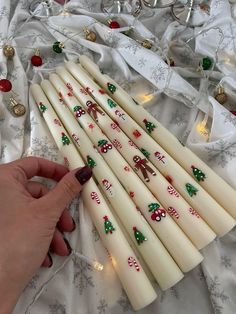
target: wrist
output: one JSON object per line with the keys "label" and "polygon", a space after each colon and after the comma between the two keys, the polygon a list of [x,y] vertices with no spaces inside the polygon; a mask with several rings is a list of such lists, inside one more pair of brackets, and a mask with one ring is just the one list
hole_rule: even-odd
{"label": "wrist", "polygon": [[1,302],[0,300],[1,306],[1,314],[11,314],[14,309],[18,299],[24,287],[20,286],[20,284],[17,278],[13,278],[14,274],[13,273],[9,273],[7,267],[4,267],[3,264],[0,259],[0,296]]}

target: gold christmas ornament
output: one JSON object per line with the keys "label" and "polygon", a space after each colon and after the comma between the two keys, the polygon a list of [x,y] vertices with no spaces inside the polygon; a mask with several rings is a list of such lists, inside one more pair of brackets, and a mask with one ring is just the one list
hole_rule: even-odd
{"label": "gold christmas ornament", "polygon": [[10,45],[5,45],[3,48],[3,53],[5,57],[9,58],[9,59],[14,57],[15,53],[15,51],[14,47],[13,47]]}
{"label": "gold christmas ornament", "polygon": [[26,109],[24,105],[17,102],[14,98],[10,98],[10,105],[11,109],[15,116],[19,117],[24,115],[26,111]]}
{"label": "gold christmas ornament", "polygon": [[228,99],[228,98],[227,94],[226,94],[223,86],[219,85],[216,90],[215,95],[215,99],[222,105],[226,103]]}
{"label": "gold christmas ornament", "polygon": [[91,31],[87,29],[84,29],[85,38],[90,41],[93,42],[95,42],[97,37],[95,32]]}
{"label": "gold christmas ornament", "polygon": [[151,41],[150,41],[146,39],[142,41],[141,44],[144,48],[149,49],[153,48],[152,47],[152,45]]}

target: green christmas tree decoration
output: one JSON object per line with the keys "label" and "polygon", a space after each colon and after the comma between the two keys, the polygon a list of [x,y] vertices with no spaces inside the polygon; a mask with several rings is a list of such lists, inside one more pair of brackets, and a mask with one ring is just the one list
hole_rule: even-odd
{"label": "green christmas tree decoration", "polygon": [[113,94],[114,94],[116,90],[116,86],[108,82],[107,85],[109,91]]}
{"label": "green christmas tree decoration", "polygon": [[109,221],[108,216],[105,216],[103,217],[104,221],[104,225],[105,233],[108,234],[108,233],[112,234],[115,229],[112,224],[110,220]]}
{"label": "green christmas tree decoration", "polygon": [[191,167],[192,169],[193,174],[197,181],[204,181],[205,178],[206,180],[206,175],[199,169],[192,165]]}
{"label": "green christmas tree decoration", "polygon": [[143,153],[146,158],[148,158],[150,155],[150,153],[144,149],[142,148],[140,149],[142,153]]}
{"label": "green christmas tree decoration", "polygon": [[212,63],[213,63],[211,58],[207,56],[208,57],[204,57],[201,62],[201,63],[203,70],[208,70],[212,67]]}
{"label": "green christmas tree decoration", "polygon": [[143,234],[143,233],[139,231],[136,227],[133,227],[134,235],[136,240],[138,244],[139,245],[143,243],[145,241],[147,241],[147,239]]}
{"label": "green christmas tree decoration", "polygon": [[157,127],[151,122],[147,121],[147,119],[144,119],[143,121],[145,124],[145,126],[148,132],[150,133]]}
{"label": "green christmas tree decoration", "polygon": [[47,109],[47,108],[41,101],[39,104],[39,108],[42,113],[44,113]]}
{"label": "green christmas tree decoration", "polygon": [[118,105],[111,99],[108,99],[107,102],[110,108],[114,108]]}
{"label": "green christmas tree decoration", "polygon": [[198,190],[198,189],[193,186],[192,184],[188,183],[184,186],[186,186],[186,189],[189,195],[192,197],[192,196],[197,194]]}
{"label": "green christmas tree decoration", "polygon": [[98,141],[98,146],[102,146],[108,143],[108,141],[104,139],[102,139]]}
{"label": "green christmas tree decoration", "polygon": [[69,139],[65,134],[65,133],[62,132],[61,134],[62,136],[62,141],[63,145],[69,145],[70,144],[70,140]]}
{"label": "green christmas tree decoration", "polygon": [[149,212],[153,212],[159,208],[160,208],[160,205],[157,203],[152,203],[148,205],[149,208]]}
{"label": "green christmas tree decoration", "polygon": [[64,48],[64,44],[60,42],[56,41],[55,43],[54,41],[53,47],[53,51],[57,53],[62,53],[62,49]]}
{"label": "green christmas tree decoration", "polygon": [[87,163],[90,168],[94,168],[96,165],[95,161],[88,155],[87,158]]}

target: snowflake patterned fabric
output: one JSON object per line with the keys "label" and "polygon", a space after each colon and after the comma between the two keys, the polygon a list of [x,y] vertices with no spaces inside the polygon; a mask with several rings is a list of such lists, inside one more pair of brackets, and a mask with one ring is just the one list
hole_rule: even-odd
{"label": "snowflake patterned fabric", "polygon": [[[138,20],[129,15],[117,18],[122,27],[135,24],[135,29],[128,38],[118,30],[112,31],[107,24],[107,16],[99,12],[100,0],[71,0],[68,4],[68,9],[72,8],[77,15],[66,17],[53,17],[42,23],[36,19],[30,19],[27,26],[22,24],[29,16],[28,9],[30,0],[0,0],[0,41],[2,46],[7,38],[14,36],[13,45],[21,47],[39,47],[43,61],[43,76],[48,77],[48,72],[67,59],[75,59],[80,54],[86,54],[96,62],[104,72],[110,76],[149,110],[165,126],[236,189],[236,117],[213,99],[213,88],[209,86],[210,93],[205,99],[203,108],[212,121],[208,139],[196,132],[196,126],[203,116],[197,108],[203,105],[198,103],[199,74],[196,70],[199,64],[199,56],[208,56],[214,59],[220,41],[219,28],[224,36],[219,48],[216,70],[209,74],[214,83],[220,80],[229,96],[228,109],[236,111],[236,77],[235,73],[236,33],[236,4],[231,6],[228,0],[218,0],[206,1],[211,7],[209,12],[204,14],[205,25],[194,29],[183,27],[173,20],[169,8],[145,11]],[[87,263],[73,256],[64,267],[49,283],[46,288],[31,308],[28,314],[134,314],[126,295],[112,267],[108,254],[104,248],[87,212],[78,198],[71,204],[70,209],[77,224],[76,231],[68,237],[72,247],[92,259],[96,259],[104,265],[104,272],[96,272]],[[174,287],[164,292],[157,287],[158,299],[139,314],[169,313],[194,314],[234,314],[236,307],[235,293],[236,287],[236,272],[235,253],[236,231],[232,230],[227,236],[215,241],[203,250],[204,260],[202,265],[185,275],[184,279]],[[6,96],[0,93],[0,162],[5,163],[27,155],[38,156],[62,163],[62,158],[42,119],[38,109],[28,94],[28,81],[40,82],[39,68],[33,68],[29,61],[34,50],[17,48],[13,66],[7,67],[3,54],[0,54],[0,78],[7,77],[12,81],[14,90],[18,95],[18,101],[26,105],[28,114],[20,118],[13,117],[8,109]],[[51,270],[40,269],[25,289],[16,307],[14,314],[24,313],[41,287],[66,259],[54,256],[54,266]],[[54,41],[63,41],[81,31],[81,33],[66,42],[65,53],[55,55],[51,48]],[[96,32],[98,40],[93,43],[84,39],[83,27],[93,24],[89,29]],[[134,40],[151,39],[154,44],[149,51]],[[176,67],[167,67],[165,56],[171,57],[175,61]],[[195,42],[195,52],[186,43],[186,39],[193,37]],[[209,28],[215,28],[209,32],[199,33]],[[54,183],[44,181],[49,187]]]}

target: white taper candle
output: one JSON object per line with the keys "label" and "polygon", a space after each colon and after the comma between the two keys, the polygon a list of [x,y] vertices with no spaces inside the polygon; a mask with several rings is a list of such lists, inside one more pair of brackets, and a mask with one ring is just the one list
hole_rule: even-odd
{"label": "white taper candle", "polygon": [[[111,254],[113,265],[120,279],[134,309],[137,310],[146,306],[155,300],[156,294],[152,286],[143,270],[139,264],[137,258],[127,242],[123,234],[117,224],[115,219],[110,210],[96,184],[92,178],[83,188],[81,195],[86,206],[105,246]],[[46,123],[61,153],[67,161],[68,165],[71,170],[84,165],[83,161],[75,147],[70,141],[69,137],[60,120],[51,107],[51,106],[40,86],[36,84],[33,84],[30,89],[32,95],[42,112]],[[64,145],[61,138],[63,135],[67,140]]]}

